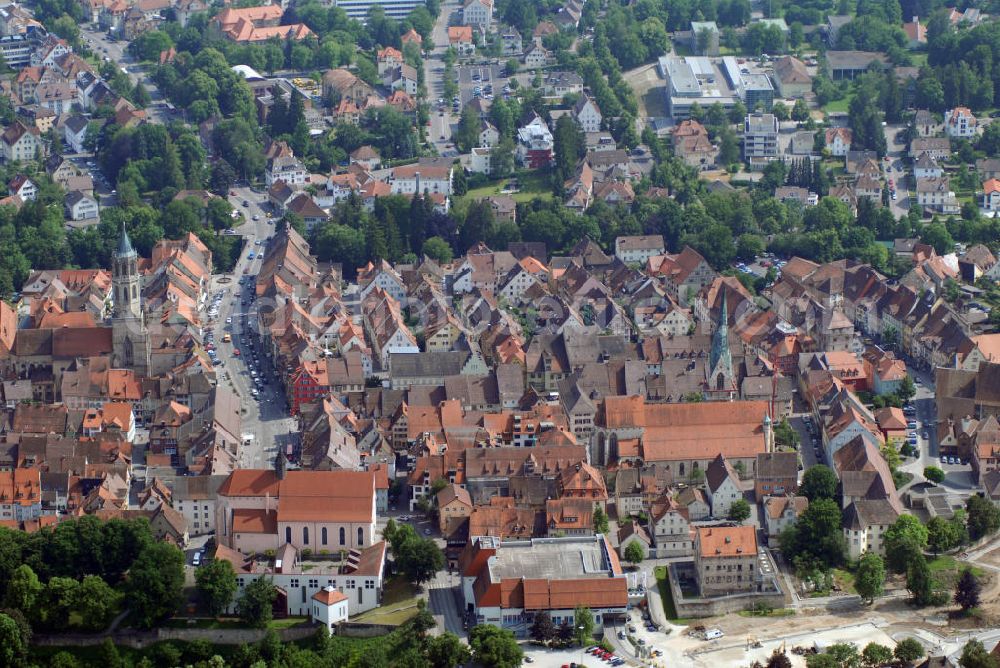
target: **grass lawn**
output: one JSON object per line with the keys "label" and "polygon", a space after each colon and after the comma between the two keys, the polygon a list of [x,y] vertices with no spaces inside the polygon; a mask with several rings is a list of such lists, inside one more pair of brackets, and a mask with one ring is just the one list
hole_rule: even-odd
{"label": "grass lawn", "polygon": [[856,590],[854,585],[855,579],[854,573],[843,569],[834,569],[833,573],[835,581],[841,588],[842,591],[851,594],[855,594]]}
{"label": "grass lawn", "polygon": [[853,96],[853,91],[850,91],[844,98],[837,100],[833,100],[823,107],[824,112],[828,114],[835,113],[847,113],[850,102]]}
{"label": "grass lawn", "polygon": [[[236,618],[172,618],[163,623],[164,626],[171,628],[225,629],[242,629],[248,627],[242,621]],[[268,624],[268,628],[278,630],[285,628],[289,628],[308,621],[308,617],[300,616],[293,616],[282,619],[274,619]]]}
{"label": "grass lawn", "polygon": [[654,572],[657,582],[666,616],[671,622],[682,625],[689,624],[692,620],[678,617],[668,580],[667,567],[661,566],[655,568]]}
{"label": "grass lawn", "polygon": [[[520,186],[520,191],[510,196],[517,202],[526,202],[537,198],[548,199],[552,198],[551,186],[548,180],[548,175],[536,172],[521,172],[512,177],[518,181]],[[468,190],[463,199],[470,201],[492,195],[498,195],[509,179],[500,179],[484,186]]]}
{"label": "grass lawn", "polygon": [[[928,561],[928,565],[931,571],[934,575],[940,586],[951,586],[956,582],[961,571],[969,565],[958,561],[954,557],[946,555],[942,555]],[[972,566],[971,570],[976,577],[981,578],[985,575],[984,569]]]}
{"label": "grass lawn", "polygon": [[354,617],[352,621],[381,624],[399,625],[416,615],[417,611],[417,589],[401,576],[396,576],[387,583],[383,592],[383,600],[381,606]]}
{"label": "grass lawn", "polygon": [[785,608],[781,608],[770,611],[767,615],[756,613],[750,610],[743,610],[738,612],[739,615],[745,617],[785,617],[794,616],[797,612],[793,609]]}

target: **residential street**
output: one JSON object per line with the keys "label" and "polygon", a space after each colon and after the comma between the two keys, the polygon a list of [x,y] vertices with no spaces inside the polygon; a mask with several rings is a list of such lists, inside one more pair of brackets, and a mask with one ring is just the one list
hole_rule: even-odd
{"label": "residential street", "polygon": [[146,75],[145,68],[137,63],[132,56],[126,51],[127,43],[113,40],[108,37],[106,32],[88,27],[80,26],[81,40],[89,45],[96,55],[102,60],[106,57],[120,67],[125,67],[133,86],[141,80],[145,89],[149,92],[152,103],[146,108],[147,116],[151,122],[165,124],[171,120],[166,104],[165,99],[152,79]]}
{"label": "residential street", "polygon": [[906,126],[900,125],[886,125],[884,129],[886,141],[888,161],[884,161],[886,177],[893,179],[896,186],[897,199],[890,202],[893,214],[898,219],[907,214],[910,204],[909,179],[906,174],[904,161],[907,153],[907,143],[895,139]]}
{"label": "residential street", "polygon": [[425,74],[424,79],[430,111],[429,141],[433,143],[439,155],[447,150],[446,145],[451,142],[452,130],[451,124],[459,119],[451,114],[451,100],[444,100],[444,111],[439,113],[436,101],[444,97],[443,90],[444,62],[443,57],[449,46],[447,30],[450,14],[460,8],[461,4],[453,0],[441,3],[441,9],[432,33],[434,48],[432,52],[424,54],[423,62]]}

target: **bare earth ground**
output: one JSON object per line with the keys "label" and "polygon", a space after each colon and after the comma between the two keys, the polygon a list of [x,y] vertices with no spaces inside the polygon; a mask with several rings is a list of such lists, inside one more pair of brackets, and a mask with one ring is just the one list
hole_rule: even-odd
{"label": "bare earth ground", "polygon": [[641,119],[652,117],[663,117],[667,116],[664,95],[664,81],[659,75],[656,64],[647,64],[623,73],[623,78],[632,88],[635,92],[639,108],[638,112]]}
{"label": "bare earth ground", "polygon": [[[982,589],[980,615],[976,617],[951,619],[949,613],[954,613],[957,607],[953,604],[937,608],[914,608],[908,604],[902,577],[894,576],[887,583],[887,591],[898,595],[881,599],[871,606],[855,607],[841,611],[831,611],[824,608],[803,608],[791,617],[746,617],[734,615],[698,620],[705,628],[719,628],[726,634],[724,638],[708,643],[681,638],[673,640],[682,647],[676,647],[693,665],[720,668],[724,666],[746,667],[756,660],[764,663],[774,649],[785,649],[796,668],[805,665],[804,657],[791,653],[793,647],[812,647],[814,643],[854,642],[860,647],[872,641],[893,647],[901,638],[916,635],[929,648],[941,638],[955,638],[969,631],[1000,627],[1000,546],[972,560],[986,573],[981,577]],[[761,640],[762,646],[758,648],[752,646],[754,640]]]}
{"label": "bare earth ground", "polygon": [[[990,571],[988,575],[988,582],[984,582],[981,597],[981,608],[986,621],[995,626],[1000,625],[1000,577],[1000,573]],[[983,565],[992,566],[1000,570],[1000,546],[978,558],[977,562]]]}

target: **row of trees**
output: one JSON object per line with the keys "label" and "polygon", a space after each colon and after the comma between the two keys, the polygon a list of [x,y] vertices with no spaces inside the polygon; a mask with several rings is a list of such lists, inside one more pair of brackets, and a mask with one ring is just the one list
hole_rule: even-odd
{"label": "row of trees", "polygon": [[589,608],[582,606],[577,606],[574,611],[573,621],[572,623],[565,617],[559,626],[555,625],[547,611],[536,613],[529,631],[533,639],[541,643],[546,643],[558,640],[564,644],[574,643],[583,646],[592,641],[594,625],[593,616]]}
{"label": "row of trees", "polygon": [[[950,520],[936,518],[925,525],[912,515],[902,514],[884,534],[885,559],[874,553],[866,553],[858,563],[855,585],[859,594],[869,602],[881,595],[887,571],[905,575],[908,589],[917,605],[940,604],[947,598],[938,590],[925,554],[927,548],[936,553],[958,547],[971,540],[977,540],[1000,529],[1000,509],[982,496],[973,496],[968,500],[965,512],[959,512]],[[841,511],[838,502],[838,481],[832,470],[821,464],[806,470],[799,492],[809,499],[809,506],[795,524],[780,535],[780,544],[783,552],[801,573],[841,566],[846,560],[846,542],[843,535]],[[956,593],[956,600],[965,608],[976,606],[977,602],[967,606],[969,599]],[[960,585],[968,587],[970,576],[963,575]]]}

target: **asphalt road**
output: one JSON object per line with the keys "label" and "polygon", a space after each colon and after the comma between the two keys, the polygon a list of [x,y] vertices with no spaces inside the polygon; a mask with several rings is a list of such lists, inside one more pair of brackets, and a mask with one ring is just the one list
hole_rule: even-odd
{"label": "asphalt road", "polygon": [[904,161],[906,157],[908,148],[905,142],[896,142],[896,136],[899,131],[904,129],[905,125],[885,125],[884,130],[889,161],[883,161],[886,178],[894,179],[897,192],[897,199],[890,201],[891,210],[897,219],[907,214],[910,204],[911,193],[908,189],[910,184],[910,179],[907,175]]}
{"label": "asphalt road", "polygon": [[431,110],[428,140],[433,144],[439,154],[445,153],[451,141],[453,127],[458,121],[458,116],[451,113],[451,100],[445,100],[445,109],[443,115],[439,115],[437,101],[444,97],[443,74],[444,62],[443,57],[447,50],[449,42],[447,34],[448,16],[461,6],[459,2],[450,0],[442,2],[440,12],[432,31],[432,40],[435,46],[431,53],[425,53],[423,60],[425,75],[424,79]]}
{"label": "asphalt road", "polygon": [[151,78],[147,76],[145,69],[127,51],[127,43],[110,39],[106,32],[87,27],[81,26],[81,38],[100,59],[107,58],[119,67],[125,67],[133,86],[141,80],[149,95],[152,102],[146,109],[147,116],[151,122],[165,124],[169,122],[170,115],[165,105],[166,100]]}
{"label": "asphalt road", "polygon": [[[237,188],[228,199],[234,208],[243,212],[246,222],[235,229],[244,236],[244,249],[232,274],[214,275],[213,290],[228,288],[212,326],[222,365],[217,370],[227,373],[234,389],[240,397],[244,409],[242,432],[254,437],[241,453],[241,466],[248,468],[270,467],[279,449],[298,442],[297,420],[289,416],[287,404],[279,376],[272,367],[268,355],[260,346],[256,334],[256,305],[252,300],[253,282],[241,286],[238,281],[244,274],[253,278],[259,273],[266,240],[275,230],[260,205],[266,198],[248,188]],[[257,398],[252,397],[255,386],[251,372],[256,372],[264,381]],[[233,338],[230,343],[222,342],[222,336],[228,330]],[[249,252],[254,252],[254,260],[249,259]],[[242,201],[247,201],[249,206],[243,207]],[[240,355],[234,355],[238,348]]]}

